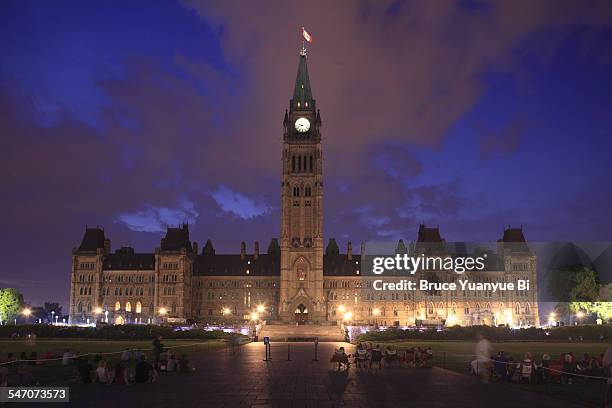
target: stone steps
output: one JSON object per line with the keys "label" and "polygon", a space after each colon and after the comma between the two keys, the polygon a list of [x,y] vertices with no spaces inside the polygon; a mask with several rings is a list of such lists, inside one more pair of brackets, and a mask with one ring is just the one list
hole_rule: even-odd
{"label": "stone steps", "polygon": [[320,341],[344,341],[344,335],[339,326],[308,325],[282,324],[270,324],[263,326],[259,334],[260,342],[265,336],[270,337],[270,341],[313,341],[316,337]]}

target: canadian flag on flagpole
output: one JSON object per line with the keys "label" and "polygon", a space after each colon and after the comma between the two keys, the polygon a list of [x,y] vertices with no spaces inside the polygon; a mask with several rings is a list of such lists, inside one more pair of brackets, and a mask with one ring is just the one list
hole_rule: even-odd
{"label": "canadian flag on flagpole", "polygon": [[306,31],[304,27],[302,27],[302,33],[303,37],[308,43],[312,43],[312,36]]}

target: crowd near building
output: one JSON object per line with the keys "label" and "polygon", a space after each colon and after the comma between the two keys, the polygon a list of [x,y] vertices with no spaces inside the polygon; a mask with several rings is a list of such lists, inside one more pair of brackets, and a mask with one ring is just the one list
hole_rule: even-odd
{"label": "crowd near building", "polygon": [[[488,251],[487,269],[470,275],[470,279],[482,282],[515,282],[520,279],[530,280],[531,289],[499,292],[484,291],[464,291],[394,292],[373,290],[374,279],[394,280],[396,276],[373,276],[361,270],[365,244],[360,245],[360,255],[354,253],[350,241],[344,254],[332,237],[325,246],[323,235],[323,160],[321,115],[312,94],[308,73],[306,51],[302,48],[293,95],[283,121],[281,196],[281,224],[280,239],[272,238],[264,252],[256,241],[249,253],[243,241],[238,254],[217,254],[210,239],[201,249],[190,238],[188,225],[169,227],[155,252],[137,253],[128,246],[112,251],[110,240],[101,228],[87,228],[80,244],[72,253],[70,308],[71,323],[106,322],[110,324],[199,322],[209,324],[233,324],[255,320],[294,322],[300,324],[333,324],[344,323],[388,326],[441,325],[497,325],[526,326],[539,325],[535,255],[526,244],[522,228],[506,228],[494,251]],[[461,248],[448,245],[441,236],[439,228],[420,225],[415,241],[406,245],[400,240],[397,245],[398,253],[418,254],[421,249],[455,256]],[[427,271],[427,278],[442,281],[458,278],[445,271]]]}

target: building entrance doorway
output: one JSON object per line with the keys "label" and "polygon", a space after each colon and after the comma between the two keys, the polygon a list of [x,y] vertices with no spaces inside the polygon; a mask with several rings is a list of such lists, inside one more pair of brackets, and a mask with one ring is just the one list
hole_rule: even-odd
{"label": "building entrance doorway", "polygon": [[301,325],[305,324],[308,320],[308,310],[305,305],[301,304],[295,309],[294,316],[295,314],[295,320],[298,325]]}

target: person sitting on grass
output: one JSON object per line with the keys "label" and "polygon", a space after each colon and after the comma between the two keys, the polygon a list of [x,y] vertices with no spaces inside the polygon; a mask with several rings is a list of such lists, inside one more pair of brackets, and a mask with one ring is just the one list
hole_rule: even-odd
{"label": "person sitting on grass", "polygon": [[154,373],[155,371],[152,365],[146,361],[146,357],[143,353],[140,360],[136,365],[135,372],[135,381],[138,383],[153,382],[155,377]]}
{"label": "person sitting on grass", "polygon": [[389,364],[396,362],[397,362],[399,366],[399,360],[397,352],[397,350],[392,348],[388,345],[385,350],[384,355],[385,362]]}
{"label": "person sitting on grass", "polygon": [[89,361],[89,360],[86,356],[82,356],[77,359],[77,369],[79,376],[81,380],[84,384],[90,384],[92,381],[92,366]]}
{"label": "person sitting on grass", "polygon": [[177,362],[176,357],[174,354],[170,354],[169,352],[169,356],[167,364],[167,370],[168,372],[172,372],[177,370]]}
{"label": "person sitting on grass", "polygon": [[379,345],[374,346],[371,351],[370,368],[371,368],[373,364],[378,364],[378,368],[381,369],[382,367],[382,353]]}
{"label": "person sitting on grass", "polygon": [[123,385],[128,385],[129,383],[129,372],[125,362],[120,362],[116,363],[114,371],[114,380],[116,384]]}
{"label": "person sitting on grass", "polygon": [[71,351],[67,348],[63,354],[62,357],[62,364],[63,366],[67,366],[71,364],[73,355]]}
{"label": "person sitting on grass", "polygon": [[105,384],[111,384],[113,381],[114,373],[107,365],[106,360],[101,360],[97,362],[96,377],[97,382]]}
{"label": "person sitting on grass", "polygon": [[121,361],[126,362],[130,360],[131,356],[131,351],[128,347],[128,349],[122,351],[121,357]]}
{"label": "person sitting on grass", "polygon": [[572,351],[564,355],[563,372],[562,381],[564,384],[571,385],[573,381],[573,375],[576,370],[576,360]]}
{"label": "person sitting on grass", "polygon": [[361,343],[358,343],[355,357],[355,361],[358,368],[363,368],[366,366],[367,362],[367,351],[363,346]]}
{"label": "person sitting on grass", "polygon": [[504,351],[499,351],[497,355],[494,359],[494,365],[493,378],[496,379],[501,379],[505,377],[507,369],[507,362]]}
{"label": "person sitting on grass", "polygon": [[507,360],[507,373],[505,379],[509,382],[511,382],[515,380],[515,375],[517,366],[514,362],[513,356],[509,356]]}
{"label": "person sitting on grass", "polygon": [[183,373],[187,373],[194,370],[190,369],[189,362],[186,354],[182,354],[178,361],[178,364],[179,372]]}
{"label": "person sitting on grass", "polygon": [[340,347],[339,349],[335,350],[335,351],[332,357],[331,361],[338,364],[338,371],[342,368],[343,364],[348,370],[349,366],[350,368],[349,357],[345,352],[345,351],[344,347]]}

